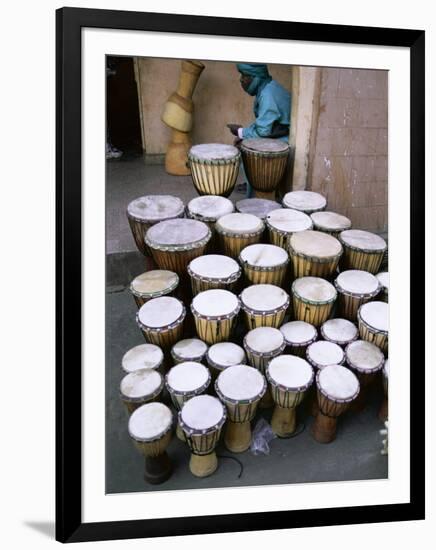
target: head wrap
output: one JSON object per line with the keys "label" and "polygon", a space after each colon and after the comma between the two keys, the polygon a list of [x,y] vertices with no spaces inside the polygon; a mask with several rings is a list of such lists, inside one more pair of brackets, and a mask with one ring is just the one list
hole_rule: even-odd
{"label": "head wrap", "polygon": [[257,92],[260,86],[265,84],[272,80],[272,78],[270,75],[266,64],[261,64],[255,63],[251,64],[245,63],[237,63],[237,69],[241,74],[249,76],[253,79],[247,91],[251,95],[256,95]]}

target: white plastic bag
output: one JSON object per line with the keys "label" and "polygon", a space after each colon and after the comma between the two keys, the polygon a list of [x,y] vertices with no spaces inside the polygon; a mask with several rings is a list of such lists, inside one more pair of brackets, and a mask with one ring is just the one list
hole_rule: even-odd
{"label": "white plastic bag", "polygon": [[269,444],[273,439],[277,437],[272,430],[271,426],[264,418],[260,418],[257,423],[253,431],[251,444],[250,447],[250,451],[255,455],[263,454],[268,455],[270,454],[270,448]]}

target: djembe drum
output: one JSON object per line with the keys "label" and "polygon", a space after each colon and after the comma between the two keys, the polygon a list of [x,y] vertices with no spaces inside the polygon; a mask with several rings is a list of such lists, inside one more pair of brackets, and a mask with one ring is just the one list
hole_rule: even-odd
{"label": "djembe drum", "polygon": [[288,250],[290,255],[293,271],[294,278],[307,277],[307,276],[327,278],[331,277],[336,270],[341,256],[343,252],[340,242],[334,237],[328,234],[322,232],[309,230],[292,234],[288,241]]}
{"label": "djembe drum", "polygon": [[349,270],[341,272],[334,282],[338,295],[338,315],[353,322],[357,322],[357,313],[360,306],[376,297],[380,290],[380,286],[376,277],[370,273],[359,270]]}
{"label": "djembe drum", "polygon": [[269,238],[270,242],[288,251],[288,238],[294,233],[312,229],[312,222],[309,216],[302,212],[290,209],[281,208],[276,210],[271,211],[268,215],[265,222],[268,230]]}
{"label": "djembe drum", "polygon": [[199,195],[217,195],[227,197],[232,193],[239,173],[240,160],[241,156],[239,150],[235,147],[230,145],[215,143],[203,144],[193,146],[188,153],[188,163],[191,171],[191,175],[194,186]]}
{"label": "djembe drum", "polygon": [[219,219],[216,224],[216,230],[220,248],[225,255],[237,259],[242,249],[249,245],[260,242],[264,228],[264,222],[259,218],[251,214],[232,213],[224,216]]}
{"label": "djembe drum", "polygon": [[278,286],[283,286],[287,272],[289,261],[289,257],[286,251],[281,247],[269,244],[256,244],[245,247],[241,252],[239,256],[239,261],[243,269],[246,281],[250,284],[272,284]]}
{"label": "djembe drum", "polygon": [[237,365],[226,368],[218,377],[215,382],[215,389],[218,396],[226,407],[228,416],[224,437],[224,442],[227,449],[235,453],[245,452],[250,446],[251,442],[251,427],[250,422],[254,418],[257,407],[266,390],[266,382],[264,376],[255,368],[245,365]]}
{"label": "djembe drum", "polygon": [[321,326],[331,315],[334,304],[337,297],[337,293],[333,285],[324,279],[316,277],[302,277],[294,281],[291,288],[293,303],[294,316],[296,320],[305,321],[317,327]]}
{"label": "djembe drum", "polygon": [[327,320],[321,327],[320,331],[322,338],[327,341],[334,343],[342,347],[346,346],[359,338],[359,332],[357,326],[349,320],[338,318]]}
{"label": "djembe drum", "polygon": [[204,254],[207,244],[211,237],[211,232],[206,224],[197,220],[187,219],[176,219],[161,222],[153,226],[146,232],[145,239],[146,244],[150,249],[154,260],[160,269],[167,269],[176,272],[180,277],[186,273],[187,266],[191,260]]}
{"label": "djembe drum", "polygon": [[215,343],[229,340],[235,327],[240,307],[240,301],[236,295],[226,290],[218,289],[214,289],[201,292],[194,297],[191,305],[191,309],[193,316],[198,337],[210,345]]}
{"label": "djembe drum", "polygon": [[164,360],[164,355],[160,347],[154,344],[142,344],[134,347],[127,351],[123,356],[121,364],[123,371],[127,374],[142,369],[151,369],[160,370]]}
{"label": "djembe drum", "polygon": [[324,211],[318,211],[320,212],[315,212],[310,215],[315,230],[328,233],[334,237],[337,238],[342,231],[350,229],[352,225],[351,220],[344,216],[334,212]]}
{"label": "djembe drum", "polygon": [[199,339],[195,338],[188,338],[190,339],[185,339],[178,342],[171,348],[171,356],[175,364],[182,363],[187,361],[192,362],[202,362],[206,354],[208,347],[206,343]]}
{"label": "djembe drum", "polygon": [[379,347],[386,355],[388,351],[389,306],[386,302],[375,301],[364,304],[360,307],[357,315],[360,338],[372,343]]}
{"label": "djembe drum", "polygon": [[148,195],[136,199],[130,202],[127,208],[127,218],[138,250],[148,256],[148,251],[144,241],[144,237],[147,230],[152,226],[159,222],[170,219],[183,217],[184,213],[184,203],[177,197],[169,195]]}
{"label": "djembe drum", "polygon": [[218,443],[222,428],[226,420],[226,413],[225,408],[221,402],[215,397],[208,395],[202,395],[194,397],[184,404],[179,414],[179,424],[184,433],[186,441],[191,451],[189,466],[191,473],[197,477],[206,477],[214,473],[218,467],[218,463],[215,448]]}
{"label": "djembe drum", "polygon": [[188,204],[186,209],[188,217],[206,223],[211,231],[212,237],[208,244],[208,248],[211,252],[214,251],[216,243],[215,232],[215,224],[219,218],[227,214],[234,212],[234,207],[232,202],[228,199],[224,197],[213,195],[207,195],[194,198]]}
{"label": "djembe drum", "polygon": [[173,297],[165,297],[155,298],[145,303],[139,310],[136,317],[137,323],[143,334],[146,341],[159,346],[168,351],[175,343],[181,339],[183,332],[183,324],[186,314],[185,307],[181,301]]}
{"label": "djembe drum", "polygon": [[240,267],[236,260],[227,256],[216,254],[210,254],[196,258],[189,263],[187,270],[191,281],[192,293],[194,296],[203,291],[214,289],[222,289],[230,291],[235,290],[242,272]]}
{"label": "djembe drum", "polygon": [[378,297],[378,300],[388,303],[389,299],[388,300],[389,294],[389,272],[381,272],[376,275],[376,276],[380,284],[381,289]]}
{"label": "djembe drum", "polygon": [[323,443],[330,443],[335,439],[336,435],[338,417],[346,411],[357,397],[359,393],[359,382],[355,374],[345,367],[338,365],[329,365],[317,372],[316,377],[318,404],[319,409],[312,426],[312,433],[316,441]]}
{"label": "djembe drum", "polygon": [[[267,327],[258,327],[248,332],[244,338],[243,344],[249,364],[265,375],[267,364],[275,357],[283,353],[286,344],[282,333],[277,328]],[[274,405],[269,387],[266,391],[259,404],[259,408],[268,408]]]}
{"label": "djembe drum", "polygon": [[257,138],[255,139],[246,139],[242,141],[241,146],[242,159],[246,175],[251,185],[255,191],[256,197],[262,198],[273,199],[275,195],[275,191],[283,177],[286,170],[290,149],[288,144],[282,140],[266,138]]}
{"label": "djembe drum", "polygon": [[357,376],[359,380],[361,389],[359,397],[353,405],[353,409],[357,412],[362,410],[365,406],[369,387],[373,384],[379,372],[383,367],[385,361],[384,356],[380,349],[375,345],[369,342],[362,340],[358,340],[349,344],[345,350],[347,363],[349,367]]}
{"label": "djembe drum", "polygon": [[[211,376],[207,367],[197,362],[188,361],[176,365],[169,370],[165,378],[165,386],[177,411],[180,411],[186,401],[205,392],[209,386],[211,381]],[[176,432],[177,437],[183,441],[185,440],[182,430],[178,424]]]}
{"label": "djembe drum", "polygon": [[210,346],[207,352],[206,359],[208,365],[213,379],[214,381],[222,371],[229,367],[245,363],[246,358],[244,349],[240,346],[231,342],[221,342]]}
{"label": "djembe drum", "polygon": [[243,199],[237,202],[236,203],[236,211],[240,213],[244,213],[251,214],[256,216],[262,220],[265,221],[267,217],[270,212],[277,209],[281,209],[281,206],[278,202],[266,199],[254,198],[250,198],[248,199]]}
{"label": "djembe drum", "polygon": [[245,323],[248,330],[263,326],[267,326],[277,328],[282,324],[290,303],[289,295],[282,289],[276,285],[266,284],[252,285],[244,289],[240,295],[241,306]]}
{"label": "djembe drum", "polygon": [[133,412],[129,419],[128,428],[129,434],[138,449],[145,456],[145,472],[144,477],[147,482],[153,484],[160,484],[167,480],[171,475],[173,468],[166,450],[170,442],[172,434],[172,414],[170,409],[164,404],[157,402],[152,402],[141,406]]}
{"label": "djembe drum", "polygon": [[344,253],[341,262],[341,270],[362,270],[374,274],[378,272],[382,262],[387,246],[385,240],[378,235],[367,231],[350,229],[340,233],[338,238],[342,244],[344,249]]}
{"label": "djembe drum", "polygon": [[382,376],[383,390],[384,394],[382,403],[379,410],[378,415],[379,419],[384,423],[388,418],[388,390],[389,368],[389,359],[386,359],[382,371]]}
{"label": "djembe drum", "polygon": [[293,191],[284,195],[282,202],[284,207],[300,211],[309,215],[315,212],[326,210],[327,202],[325,197],[318,193],[310,191],[301,190],[299,191]]}
{"label": "djembe drum", "polygon": [[302,321],[290,321],[281,326],[280,330],[283,334],[286,347],[286,351],[293,355],[303,358],[306,358],[306,350],[309,345],[317,340],[318,336],[317,329],[312,324]]}
{"label": "djembe drum", "polygon": [[145,368],[146,369],[140,369],[125,375],[121,381],[120,386],[120,396],[126,407],[129,415],[140,406],[152,401],[156,400],[161,393],[164,386],[164,381],[162,376],[157,370]]}
{"label": "djembe drum", "polygon": [[269,362],[266,371],[266,377],[270,385],[272,397],[275,404],[274,410],[271,421],[271,427],[273,432],[279,437],[284,438],[291,437],[294,433],[296,429],[296,411],[297,407],[302,401],[313,382],[314,374],[312,367],[304,359],[290,355],[280,355]]}
{"label": "djembe drum", "polygon": [[177,274],[171,271],[163,270],[150,270],[134,278],[130,285],[130,290],[136,303],[138,308],[139,308],[150,299],[162,296],[171,295],[176,289],[179,283],[179,278]]}

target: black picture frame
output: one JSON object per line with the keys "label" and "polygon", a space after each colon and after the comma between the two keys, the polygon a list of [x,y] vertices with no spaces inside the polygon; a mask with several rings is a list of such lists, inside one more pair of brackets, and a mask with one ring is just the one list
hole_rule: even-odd
{"label": "black picture frame", "polygon": [[[57,349],[56,410],[56,540],[63,542],[90,541],[258,530],[333,525],[399,521],[425,519],[424,399],[424,345],[422,324],[424,320],[424,270],[418,267],[423,265],[425,242],[424,194],[425,84],[425,32],[418,30],[349,26],[149,13],[69,8],[63,8],[56,11],[56,142],[57,213],[56,334]],[[83,27],[276,39],[409,47],[411,67],[410,88],[411,127],[410,144],[411,241],[410,290],[411,331],[410,336],[410,393],[411,407],[410,430],[410,503],[242,514],[226,515],[82,523],[81,414],[81,376],[80,371],[82,348],[81,330],[82,300],[81,276],[82,270],[81,191],[81,31]]]}

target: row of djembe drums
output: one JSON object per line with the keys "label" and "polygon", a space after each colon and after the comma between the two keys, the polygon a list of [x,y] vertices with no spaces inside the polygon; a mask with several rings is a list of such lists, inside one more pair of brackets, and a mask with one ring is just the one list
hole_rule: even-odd
{"label": "row of djembe drums", "polygon": [[[248,332],[244,340],[244,349],[231,342],[219,343],[209,347],[198,339],[181,340],[171,349],[175,364],[163,378],[160,369],[163,362],[163,351],[153,344],[138,345],[124,355],[122,365],[126,374],[120,385],[121,397],[131,415],[129,422],[129,434],[146,458],[145,479],[151,483],[161,483],[171,475],[172,466],[166,451],[172,437],[173,417],[168,406],[158,401],[165,386],[177,413],[177,435],[191,449],[190,468],[193,475],[200,477],[211,475],[218,466],[215,450],[224,426],[224,444],[231,452],[238,453],[248,450],[251,440],[251,423],[258,407],[274,407],[271,423],[273,431],[280,437],[292,437],[296,428],[296,409],[308,394],[316,417],[311,430],[317,442],[328,443],[335,439],[337,418],[353,405],[357,411],[365,404],[366,389],[382,371],[386,398],[381,409],[387,406],[388,361],[374,344],[358,339],[357,332],[351,337],[352,323],[348,322],[348,343],[344,347],[328,340],[317,340],[306,346],[300,346],[297,352],[306,357],[285,354],[288,334],[294,331],[301,333],[315,327],[295,326],[305,324],[294,320],[280,328],[260,327]],[[324,334],[337,332],[337,327],[327,327],[334,319],[324,324]],[[247,360],[252,366],[237,363]],[[316,385],[316,399],[312,396]]]}

